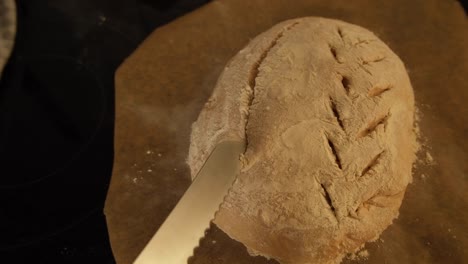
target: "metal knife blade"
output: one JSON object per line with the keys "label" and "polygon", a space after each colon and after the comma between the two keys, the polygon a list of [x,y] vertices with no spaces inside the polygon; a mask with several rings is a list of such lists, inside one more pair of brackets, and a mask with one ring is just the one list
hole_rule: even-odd
{"label": "metal knife blade", "polygon": [[239,155],[243,153],[245,149],[245,143],[238,141],[226,141],[217,145],[190,186],[165,221],[134,262],[134,264],[178,264],[187,263],[188,258],[193,255],[194,249],[199,245],[199,241],[204,235],[224,199],[236,178],[240,167],[239,160]]}

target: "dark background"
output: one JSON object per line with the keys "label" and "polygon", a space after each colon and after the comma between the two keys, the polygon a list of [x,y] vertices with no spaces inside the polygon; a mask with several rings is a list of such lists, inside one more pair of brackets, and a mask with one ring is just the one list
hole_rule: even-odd
{"label": "dark background", "polygon": [[154,1],[150,0],[27,0],[17,1],[18,27],[15,48],[0,83],[0,263],[14,264],[19,263],[114,263],[109,243],[103,208],[112,170],[113,147],[114,93],[113,79],[116,68],[155,28],[204,4],[207,0]]}
{"label": "dark background", "polygon": [[145,0],[25,0],[17,1],[18,17],[18,29],[15,48],[0,83],[0,263],[114,263],[109,243],[103,208],[112,170],[113,148],[114,93],[113,79],[115,70],[146,36],[156,28],[204,4],[210,0],[189,0],[167,1]]}

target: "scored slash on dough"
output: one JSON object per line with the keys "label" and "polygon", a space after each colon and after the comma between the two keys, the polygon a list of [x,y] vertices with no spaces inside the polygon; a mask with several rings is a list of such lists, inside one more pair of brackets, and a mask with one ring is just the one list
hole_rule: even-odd
{"label": "scored slash on dough", "polygon": [[381,157],[385,152],[385,150],[383,150],[372,159],[366,167],[365,167],[361,173],[360,177],[362,177],[368,173],[371,169],[379,163],[379,160]]}
{"label": "scored slash on dough", "polygon": [[331,152],[332,156],[334,156],[335,160],[335,164],[337,165],[340,170],[342,170],[342,165],[341,160],[339,156],[336,148],[333,142],[326,136],[325,135],[328,145],[328,146]]}
{"label": "scored slash on dough", "polygon": [[364,129],[359,133],[357,138],[361,138],[367,136],[376,130],[378,126],[383,125],[385,131],[388,121],[391,115],[389,110],[384,116],[383,116],[369,123],[365,129]]}
{"label": "scored slash on dough", "polygon": [[341,83],[346,92],[347,95],[349,95],[350,91],[350,84],[351,82],[349,78],[343,75],[341,75]]}
{"label": "scored slash on dough", "polygon": [[323,196],[330,209],[337,221],[338,221],[338,219],[335,208],[333,205],[333,203],[330,195],[328,191],[324,185],[325,184],[320,184],[321,187],[323,192]]}
{"label": "scored slash on dough", "polygon": [[[256,79],[259,73],[260,67],[270,51],[271,51],[278,41],[283,36],[286,31],[288,31],[298,24],[300,22],[294,22],[288,26],[283,30],[273,39],[268,47],[261,53],[260,57],[256,63],[255,63],[253,68],[251,69],[248,81],[249,97],[246,110],[245,109],[246,119],[245,129],[247,130],[248,125],[249,119],[250,108],[252,104],[255,97]],[[247,131],[245,133],[246,149],[248,148],[249,140],[248,141]]]}
{"label": "scored slash on dough", "polygon": [[368,95],[371,97],[376,97],[381,95],[386,92],[391,90],[393,87],[392,85],[388,85],[384,87],[376,86],[369,90]]}
{"label": "scored slash on dough", "polygon": [[337,109],[337,107],[335,101],[330,97],[329,99],[330,103],[330,107],[336,120],[343,131],[345,131],[345,129],[339,113]]}

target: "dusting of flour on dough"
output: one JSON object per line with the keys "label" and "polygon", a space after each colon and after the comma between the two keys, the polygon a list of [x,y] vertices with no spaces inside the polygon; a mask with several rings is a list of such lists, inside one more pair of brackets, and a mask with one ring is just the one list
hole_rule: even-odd
{"label": "dusting of flour on dough", "polygon": [[[280,23],[254,39],[230,61],[218,81],[212,96],[193,126],[188,161],[193,177],[197,174],[203,163],[216,144],[224,140],[245,140],[247,147],[241,158],[241,172],[213,222],[232,238],[243,243],[250,254],[274,258],[281,263],[309,264],[314,263],[339,263],[345,255],[360,250],[366,242],[375,241],[397,216],[407,185],[411,182],[413,162],[416,158],[415,152],[420,148],[417,138],[420,129],[414,126],[415,113],[413,91],[403,63],[388,47],[372,33],[360,27],[339,21],[321,18],[303,18]],[[367,258],[368,253],[365,249],[354,255]]]}

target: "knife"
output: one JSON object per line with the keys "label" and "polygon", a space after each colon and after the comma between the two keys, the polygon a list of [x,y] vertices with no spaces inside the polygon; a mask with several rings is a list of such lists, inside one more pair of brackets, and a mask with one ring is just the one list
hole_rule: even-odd
{"label": "knife", "polygon": [[200,239],[204,237],[205,233],[224,199],[235,180],[238,174],[240,166],[239,157],[245,151],[245,143],[240,141],[225,141],[218,144],[214,149],[192,183],[169,215],[156,233],[142,251],[133,264],[186,264],[188,260],[193,254],[195,248],[198,247]]}

